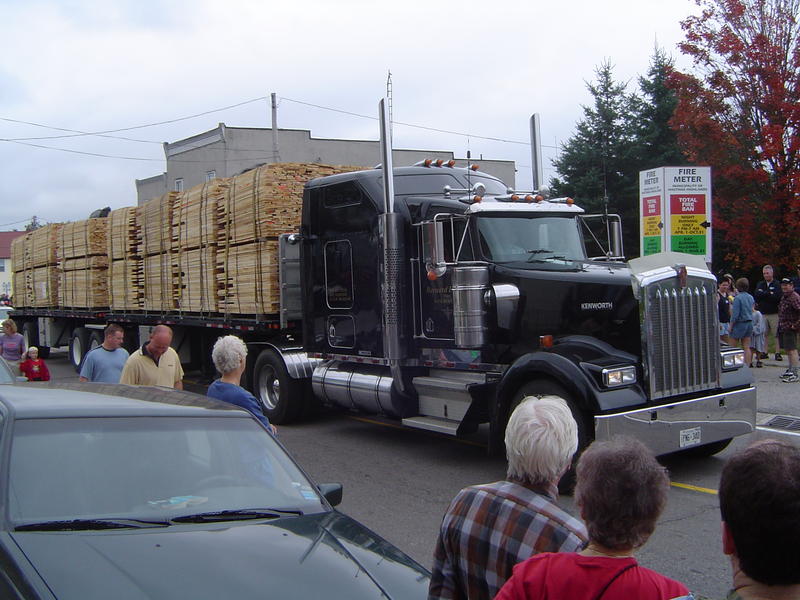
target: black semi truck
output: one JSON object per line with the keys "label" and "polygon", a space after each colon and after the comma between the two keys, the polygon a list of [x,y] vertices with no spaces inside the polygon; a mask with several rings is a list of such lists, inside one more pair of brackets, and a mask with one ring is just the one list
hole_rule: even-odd
{"label": "black semi truck", "polygon": [[69,345],[76,365],[87,347],[101,342],[100,331],[106,322],[122,323],[132,348],[143,341],[150,325],[168,322],[175,331],[174,344],[184,362],[208,366],[211,346],[218,336],[231,332],[241,336],[250,348],[245,383],[260,399],[270,419],[279,424],[301,418],[321,403],[399,420],[405,425],[460,437],[488,422],[490,450],[500,451],[509,413],[525,396],[555,394],[567,400],[579,425],[581,445],[619,433],[636,436],[658,454],[690,449],[699,455],[723,450],[732,438],[754,430],[757,394],[741,350],[720,345],[715,279],[698,256],[659,254],[625,263],[612,240],[619,239],[619,224],[604,214],[611,247],[590,258],[585,237],[588,216],[572,200],[511,193],[500,180],[474,169],[427,161],[417,166],[359,171],[314,179],[304,186],[301,230],[280,236],[281,311],[255,319],[173,313],[128,313],[27,309],[13,313],[30,343],[46,347]]}

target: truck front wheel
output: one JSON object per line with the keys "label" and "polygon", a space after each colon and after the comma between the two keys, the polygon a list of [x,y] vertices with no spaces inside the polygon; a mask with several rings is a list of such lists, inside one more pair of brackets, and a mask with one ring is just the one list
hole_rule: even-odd
{"label": "truck front wheel", "polygon": [[283,361],[277,353],[269,348],[260,353],[255,363],[253,371],[253,393],[260,402],[263,411],[272,424],[287,424],[297,419],[303,406],[303,390],[300,381],[290,377]]}
{"label": "truck front wheel", "polygon": [[50,353],[50,347],[40,345],[39,338],[38,324],[34,321],[27,321],[23,323],[21,332],[24,339],[26,348],[33,346],[37,346],[39,353],[39,357],[45,359],[49,357]]}
{"label": "truck front wheel", "polygon": [[528,396],[540,397],[550,395],[562,398],[568,405],[577,424],[578,440],[578,448],[572,459],[571,465],[558,483],[558,489],[561,494],[571,494],[575,485],[575,466],[580,455],[592,440],[589,425],[585,416],[577,408],[569,393],[564,388],[554,381],[544,379],[531,381],[521,386],[515,394],[508,414],[509,418],[514,409]]}

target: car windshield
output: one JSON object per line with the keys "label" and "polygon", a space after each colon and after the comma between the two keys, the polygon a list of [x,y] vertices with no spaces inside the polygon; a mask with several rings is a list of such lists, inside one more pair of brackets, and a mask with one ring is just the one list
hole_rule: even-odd
{"label": "car windshield", "polygon": [[17,524],[59,520],[117,518],[160,520],[206,512],[257,509],[313,513],[327,510],[314,487],[271,436],[253,419],[210,417],[183,418],[171,417],[139,417],[135,418],[79,418],[18,420],[15,426],[9,470],[9,517]]}
{"label": "car windshield", "polygon": [[544,265],[562,265],[572,267],[575,261],[585,261],[585,253],[575,217],[570,215],[558,216],[545,216],[534,214],[515,214],[511,216],[480,215],[477,222],[482,254],[487,260],[497,263],[522,263],[515,266],[528,266],[538,268]]}

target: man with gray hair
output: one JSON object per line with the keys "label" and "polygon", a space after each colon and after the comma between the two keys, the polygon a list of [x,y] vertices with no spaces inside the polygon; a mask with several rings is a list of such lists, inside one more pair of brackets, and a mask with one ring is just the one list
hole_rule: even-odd
{"label": "man with gray hair", "polygon": [[506,427],[505,441],[508,464],[506,480],[463,488],[452,501],[443,519],[435,551],[428,598],[483,600],[492,599],[511,576],[515,564],[540,552],[573,552],[581,549],[588,538],[583,524],[556,505],[558,481],[570,465],[578,443],[577,425],[566,402],[557,396],[527,397],[513,412]]}

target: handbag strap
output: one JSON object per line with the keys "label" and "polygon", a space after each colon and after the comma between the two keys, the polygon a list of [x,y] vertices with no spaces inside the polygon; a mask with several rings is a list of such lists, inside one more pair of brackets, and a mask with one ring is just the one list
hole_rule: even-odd
{"label": "handbag strap", "polygon": [[617,573],[610,579],[600,592],[595,598],[595,600],[600,600],[604,595],[613,582],[617,580],[622,574],[631,569],[639,565],[635,562],[633,564],[629,564]]}

